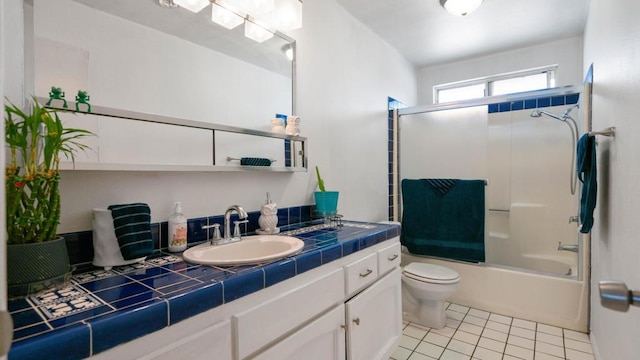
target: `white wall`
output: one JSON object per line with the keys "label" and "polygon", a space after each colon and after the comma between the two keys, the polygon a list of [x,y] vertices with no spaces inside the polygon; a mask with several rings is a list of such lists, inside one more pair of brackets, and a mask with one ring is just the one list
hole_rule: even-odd
{"label": "white wall", "polygon": [[631,0],[617,1],[591,0],[585,35],[584,70],[593,62],[594,70],[593,107],[593,127],[595,131],[610,126],[617,126],[616,139],[598,137],[598,195],[594,227],[592,231],[592,266],[591,331],[601,360],[614,359],[626,360],[637,359],[640,352],[639,336],[640,308],[634,307],[626,313],[615,312],[602,307],[599,301],[598,282],[604,280],[616,280],[625,281],[630,289],[640,290],[640,242],[637,225],[640,212],[640,190],[638,186],[640,149],[640,123],[638,119],[638,95],[640,91],[640,67],[638,63],[640,52],[640,28],[637,24],[637,15],[640,11],[640,3]]}
{"label": "white wall", "polygon": [[431,67],[419,69],[418,74],[418,100],[420,105],[433,104],[433,86],[441,84],[488,76],[544,66],[558,64],[559,68],[556,78],[556,86],[572,85],[582,83],[583,79],[582,68],[582,37],[575,37],[555,41],[538,45],[494,54],[477,58]]}
{"label": "white wall", "polygon": [[[301,135],[309,137],[309,152],[310,169],[319,164],[328,189],[340,191],[339,211],[349,219],[375,221],[387,218],[387,95],[411,104],[415,102],[416,86],[414,69],[389,46],[351,16],[333,0],[309,0],[304,3],[303,28],[291,34],[297,41],[298,50],[297,69],[297,107],[301,120]],[[315,173],[260,173],[96,172],[64,171],[61,179],[62,211],[59,232],[91,230],[90,209],[123,202],[139,201],[148,203],[152,210],[152,221],[165,221],[168,217],[172,202],[181,200],[186,217],[197,217],[223,213],[228,205],[238,203],[248,211],[258,210],[268,190],[279,207],[312,204],[312,193],[316,186]]]}

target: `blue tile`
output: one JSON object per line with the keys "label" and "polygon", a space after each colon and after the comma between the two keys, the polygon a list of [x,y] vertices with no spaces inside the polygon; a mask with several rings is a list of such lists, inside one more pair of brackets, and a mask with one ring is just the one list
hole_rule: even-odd
{"label": "blue tile", "polygon": [[159,245],[160,243],[160,249],[164,249],[168,248],[168,222],[161,222],[159,225],[160,236],[160,240]]}
{"label": "blue tile", "polygon": [[577,104],[579,100],[579,94],[571,94],[566,96],[565,102],[567,105],[572,104]]}
{"label": "blue tile", "polygon": [[57,318],[49,321],[49,324],[55,328],[71,325],[78,322],[95,317],[102,314],[114,311],[111,307],[104,305],[100,305],[80,312],[76,312],[70,315]]}
{"label": "blue tile", "polygon": [[15,342],[24,338],[47,332],[51,330],[51,329],[46,323],[42,322],[27,327],[21,328],[14,327],[13,336],[13,341]]}
{"label": "blue tile", "polygon": [[488,113],[494,113],[499,112],[499,104],[489,104],[488,107]]}
{"label": "blue tile", "polygon": [[70,263],[75,264],[84,263],[92,261],[93,257],[93,238],[92,231],[84,231],[80,232],[61,234],[65,239]]}
{"label": "blue tile", "polygon": [[18,299],[14,300],[8,301],[8,311],[12,313],[17,311],[31,308],[31,305],[24,299]]}
{"label": "blue tile", "polygon": [[164,295],[174,294],[177,293],[181,293],[188,289],[195,289],[203,286],[203,282],[194,280],[189,280],[184,282],[176,283],[172,283],[165,286],[160,287],[156,288],[156,292],[157,291]]}
{"label": "blue tile", "polygon": [[511,110],[511,104],[508,102],[503,103],[498,104],[499,106],[499,112],[507,112]]}
{"label": "blue tile", "polygon": [[550,98],[538,98],[537,101],[537,107],[548,107],[551,105],[551,101]]}
{"label": "blue tile", "polygon": [[564,105],[565,103],[565,97],[563,96],[556,96],[551,98],[551,106],[557,106]]}
{"label": "blue tile", "polygon": [[322,264],[326,264],[330,262],[341,258],[342,256],[342,244],[337,244],[335,243],[326,247],[322,248],[321,253]]}
{"label": "blue tile", "polygon": [[132,280],[124,276],[117,275],[93,281],[89,281],[79,285],[81,286],[89,291],[94,292],[123,285],[132,281]]}
{"label": "blue tile", "polygon": [[296,270],[297,274],[300,274],[317,267],[321,265],[321,252],[311,252],[309,253],[301,254],[296,257]]}
{"label": "blue tile", "polygon": [[20,328],[30,326],[39,323],[44,322],[44,320],[35,310],[31,309],[26,309],[28,310],[23,310],[18,312],[10,313],[14,324],[14,328]]}
{"label": "blue tile", "polygon": [[161,242],[161,237],[160,232],[161,234],[160,224],[158,223],[154,223],[150,224],[150,229],[154,246],[154,250],[160,250]]}
{"label": "blue tile", "polygon": [[265,287],[271,286],[277,283],[288,279],[296,275],[296,262],[292,259],[288,259],[281,261],[277,262],[264,266],[265,278]]}
{"label": "blue tile", "polygon": [[248,223],[246,224],[247,232],[249,233],[253,233],[258,229],[260,228],[259,223],[260,212],[259,211],[256,211],[252,212],[248,212]]}
{"label": "blue tile", "polygon": [[187,268],[187,269],[180,271],[180,273],[188,277],[193,279],[197,279],[201,281],[213,281],[211,280],[220,281],[228,276],[228,272],[215,267],[198,265],[196,266]]}
{"label": "blue tile", "polygon": [[108,315],[89,320],[92,329],[93,347],[94,353],[99,353],[110,348],[162,329],[168,325],[168,310],[167,305],[164,301],[158,300],[152,300],[141,306],[135,307],[135,311],[124,309]]}
{"label": "blue tile", "polygon": [[308,205],[306,205],[301,207],[301,222],[307,222],[311,220],[312,210],[312,206]]}
{"label": "blue tile", "polygon": [[125,273],[126,277],[136,280],[141,280],[166,274],[171,272],[169,270],[163,267],[159,267],[153,266],[154,267],[149,267],[132,272]]}
{"label": "blue tile", "polygon": [[147,278],[140,280],[141,282],[149,287],[163,292],[168,291],[164,288],[178,285],[184,283],[190,283],[195,281],[183,275],[175,273],[168,273],[160,276]]}
{"label": "blue tile", "polygon": [[537,100],[535,99],[524,100],[524,108],[527,109],[533,109],[537,107]]}
{"label": "blue tile", "polygon": [[240,276],[233,276],[228,278],[223,281],[224,297],[224,303],[229,302],[264,288],[264,273],[262,269],[257,269],[245,272]]}
{"label": "blue tile", "polygon": [[516,101],[512,102],[511,106],[511,110],[513,111],[520,110],[524,109],[524,100],[518,100],[520,101]]}
{"label": "blue tile", "polygon": [[97,292],[94,292],[94,294],[103,300],[107,302],[112,302],[143,293],[149,292],[153,290],[139,283],[132,282],[122,286]]}
{"label": "blue tile", "polygon": [[168,298],[169,304],[170,320],[170,324],[174,324],[185,319],[199,314],[200,313],[223,304],[223,288],[221,283],[207,284],[206,286],[183,293],[174,295]]}
{"label": "blue tile", "polygon": [[400,226],[395,226],[387,230],[387,239],[390,239],[395,237],[400,236]]}
{"label": "blue tile", "polygon": [[300,207],[290,207],[289,210],[289,223],[292,224],[300,223],[301,221],[301,211]]}
{"label": "blue tile", "polygon": [[160,295],[157,291],[147,291],[145,292],[139,293],[135,295],[124,298],[116,301],[110,302],[110,305],[117,309],[131,308],[137,306],[141,306],[153,299],[159,299]]}
{"label": "blue tile", "polygon": [[287,208],[278,209],[277,215],[278,217],[278,226],[285,226],[290,224],[289,219],[289,209]]}
{"label": "blue tile", "polygon": [[[373,235],[368,235],[370,236],[366,236],[360,239],[360,248],[363,249],[374,245],[377,243],[379,238]],[[385,235],[386,237],[386,232]]]}
{"label": "blue tile", "polygon": [[41,359],[45,358],[52,359],[80,359],[90,357],[91,336],[89,327],[84,324],[79,324],[71,326],[37,336],[13,342],[9,354],[9,359]]}
{"label": "blue tile", "polygon": [[207,229],[203,229],[202,227],[207,225],[207,218],[198,218],[194,219],[187,219],[187,226],[188,230],[187,235],[187,239],[188,243],[201,242],[208,239]]}
{"label": "blue tile", "polygon": [[347,241],[342,243],[343,251],[343,257],[345,257],[360,250],[360,245],[358,240],[350,240],[352,241]]}

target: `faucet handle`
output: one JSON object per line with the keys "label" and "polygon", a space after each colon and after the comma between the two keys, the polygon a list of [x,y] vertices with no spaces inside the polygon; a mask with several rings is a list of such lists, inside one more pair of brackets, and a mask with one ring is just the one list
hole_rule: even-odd
{"label": "faucet handle", "polygon": [[206,226],[202,226],[202,229],[208,229],[212,228],[214,229],[213,232],[212,241],[215,242],[221,239],[220,229],[219,231],[220,224],[216,223],[214,223],[214,224]]}
{"label": "faucet handle", "polygon": [[244,220],[240,221],[234,221],[234,226],[233,237],[236,238],[240,238],[241,236],[240,228],[239,225],[244,223],[248,223],[248,220]]}

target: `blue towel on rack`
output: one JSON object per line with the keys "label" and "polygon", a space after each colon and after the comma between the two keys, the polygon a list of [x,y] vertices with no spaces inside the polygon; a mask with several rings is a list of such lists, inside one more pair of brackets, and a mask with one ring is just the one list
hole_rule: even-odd
{"label": "blue towel on rack", "polygon": [[130,260],[150,255],[154,249],[153,241],[150,224],[150,209],[148,205],[143,203],[112,205],[107,208],[111,211],[114,224],[114,229],[122,255],[125,260]]}
{"label": "blue towel on rack", "polygon": [[577,146],[577,170],[579,180],[583,183],[580,204],[580,222],[581,226],[580,233],[589,233],[593,225],[594,220],[593,215],[594,209],[596,205],[597,191],[596,141],[595,137],[585,133],[579,140]]}
{"label": "blue towel on rack", "polygon": [[403,179],[401,184],[403,204],[401,236],[401,242],[413,254],[434,256],[474,262],[485,262],[484,240],[485,224],[485,180],[435,179]]}

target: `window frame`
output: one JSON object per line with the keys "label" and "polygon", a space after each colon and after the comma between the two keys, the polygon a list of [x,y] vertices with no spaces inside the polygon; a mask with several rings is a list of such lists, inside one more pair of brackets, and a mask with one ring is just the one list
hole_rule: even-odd
{"label": "window frame", "polygon": [[[558,68],[558,64],[546,66],[501,74],[490,76],[466,80],[443,84],[433,86],[433,104],[439,104],[440,91],[453,89],[482,84],[484,85],[484,97],[493,96],[493,83],[496,81],[505,80],[545,73],[547,76],[547,88],[551,88],[555,87],[555,80],[557,76]],[[543,89],[530,89],[522,91],[541,90]],[[458,101],[463,101],[468,99],[455,100]]]}

